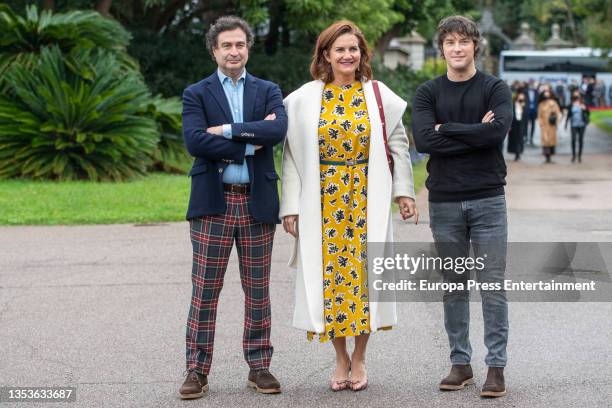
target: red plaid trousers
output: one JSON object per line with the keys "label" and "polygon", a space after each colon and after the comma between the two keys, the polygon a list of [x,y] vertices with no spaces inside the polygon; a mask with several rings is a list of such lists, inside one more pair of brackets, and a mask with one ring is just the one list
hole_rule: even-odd
{"label": "red plaid trousers", "polygon": [[225,192],[227,210],[225,214],[200,217],[190,220],[191,239],[193,248],[192,295],[186,330],[186,365],[188,370],[193,369],[205,375],[209,373],[212,360],[217,308],[219,296],[232,247],[235,240],[238,253],[241,282],[245,297],[245,314],[243,340],[243,350],[246,361],[251,369],[269,368],[273,350],[270,339],[271,327],[271,308],[269,294],[269,284],[271,257],[275,224],[259,223],[250,215],[247,206],[249,198],[247,194]]}

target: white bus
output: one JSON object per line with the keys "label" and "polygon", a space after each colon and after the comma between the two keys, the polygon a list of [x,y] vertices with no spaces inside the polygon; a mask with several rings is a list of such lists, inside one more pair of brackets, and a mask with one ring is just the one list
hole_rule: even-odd
{"label": "white bus", "polygon": [[542,51],[505,50],[501,52],[499,63],[499,77],[509,83],[516,80],[525,81],[532,79],[538,82],[560,83],[568,84],[574,81],[580,83],[584,75],[592,76],[599,80],[603,80],[607,89],[612,83],[612,76],[611,63],[612,51],[608,58],[602,57],[601,50],[589,48],[571,48]]}

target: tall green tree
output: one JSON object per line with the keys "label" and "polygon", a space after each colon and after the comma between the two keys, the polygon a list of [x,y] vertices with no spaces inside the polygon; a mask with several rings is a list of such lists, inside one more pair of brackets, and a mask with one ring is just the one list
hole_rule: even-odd
{"label": "tall green tree", "polygon": [[606,20],[607,10],[612,2],[608,0],[552,0],[548,1],[532,0],[496,0],[495,5],[495,18],[506,34],[513,38],[519,35],[520,24],[525,21],[529,24],[537,39],[541,44],[548,39],[551,33],[551,27],[554,22],[562,27],[562,37],[577,46],[599,46],[597,40],[602,35],[592,35],[593,29]]}
{"label": "tall green tree", "polygon": [[598,12],[588,15],[587,20],[587,33],[590,43],[595,47],[601,48],[608,51],[612,48],[612,1],[608,0],[600,0],[593,5]]}

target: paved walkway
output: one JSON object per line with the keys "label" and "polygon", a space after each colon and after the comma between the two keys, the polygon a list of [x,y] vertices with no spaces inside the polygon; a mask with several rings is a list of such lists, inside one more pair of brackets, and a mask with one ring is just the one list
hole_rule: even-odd
{"label": "paved walkway", "polygon": [[[439,393],[436,384],[448,369],[448,348],[440,303],[399,303],[399,325],[391,331],[373,335],[369,352],[370,387],[363,393],[333,393],[327,388],[334,362],[332,345],[306,341],[304,333],[291,327],[294,272],[285,266],[291,240],[278,229],[273,254],[272,285],[274,361],[271,369],[283,383],[283,393],[275,396],[258,395],[245,387],[247,369],[241,353],[243,302],[235,254],[229,266],[220,303],[214,362],[210,378],[211,393],[204,399],[184,403],[175,396],[182,379],[184,352],[183,335],[190,294],[190,246],[187,223],[146,226],[122,225],[75,227],[0,227],[0,386],[76,386],[78,407],[269,406],[339,406],[464,407],[480,406],[549,407],[608,407],[611,385],[611,303],[511,303],[509,361],[506,373],[509,395],[499,400],[481,400],[477,394],[485,374],[481,308],[472,303],[473,363],[477,385],[460,392]],[[586,136],[587,149],[581,165],[569,164],[567,136],[562,136],[556,164],[544,165],[538,149],[528,148],[523,162],[509,162],[508,194],[511,241],[612,241],[612,137],[591,127]],[[418,196],[423,220],[419,227],[396,220],[397,239],[409,241],[430,240],[425,191]]]}

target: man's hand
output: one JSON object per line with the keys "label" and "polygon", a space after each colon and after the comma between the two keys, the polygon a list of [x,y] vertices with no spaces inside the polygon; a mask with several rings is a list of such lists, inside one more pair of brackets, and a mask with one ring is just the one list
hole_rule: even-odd
{"label": "man's hand", "polygon": [[418,223],[419,216],[415,201],[413,198],[407,197],[402,196],[397,198],[397,202],[400,210],[400,214],[403,220],[406,220],[414,216],[415,218],[415,224],[419,224]]}
{"label": "man's hand", "polygon": [[283,218],[283,226],[284,230],[296,238],[298,237],[298,220],[299,216],[297,215],[289,215],[284,217]]}
{"label": "man's hand", "polygon": [[206,132],[212,134],[220,136],[223,136],[223,125],[219,125],[221,126],[216,126],[207,128]]}
{"label": "man's hand", "polygon": [[[218,125],[220,126],[216,126],[207,128],[206,132],[215,135],[219,136],[223,136],[223,126],[225,125]],[[264,118],[264,120],[274,120],[277,118],[276,117],[275,113],[271,113]],[[256,145],[255,146],[255,150],[259,150],[264,146]]]}
{"label": "man's hand", "polygon": [[484,116],[482,120],[482,123],[490,123],[494,121],[494,112],[492,111],[488,111]]}
{"label": "man's hand", "polygon": [[[488,111],[482,119],[481,122],[484,123],[490,123],[494,121],[494,112],[492,111]],[[435,131],[437,132],[442,124],[436,124],[434,128]]]}
{"label": "man's hand", "polygon": [[[275,120],[276,118],[276,117],[275,113],[270,113],[263,119],[266,120]],[[260,145],[255,145],[255,150],[258,150],[262,148],[264,146]]]}

